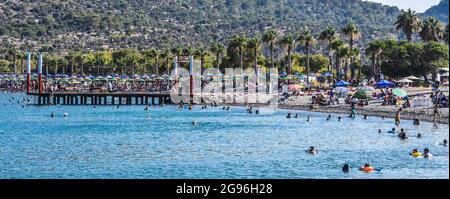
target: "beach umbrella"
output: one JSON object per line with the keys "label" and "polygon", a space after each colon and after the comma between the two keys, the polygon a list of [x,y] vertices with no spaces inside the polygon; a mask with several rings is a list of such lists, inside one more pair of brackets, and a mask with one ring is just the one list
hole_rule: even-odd
{"label": "beach umbrella", "polygon": [[385,88],[390,87],[394,85],[392,82],[385,80],[383,80],[375,84],[377,87]]}
{"label": "beach umbrella", "polygon": [[366,91],[358,90],[360,91],[358,91],[352,96],[358,99],[364,99],[368,98],[368,95]]}
{"label": "beach umbrella", "polygon": [[342,80],[338,82],[333,86],[338,87],[346,87],[350,85],[350,83],[343,80]]}
{"label": "beach umbrella", "polygon": [[289,90],[296,91],[300,90],[302,87],[301,85],[295,84],[293,85],[289,85],[288,88]]}
{"label": "beach umbrella", "polygon": [[439,76],[444,77],[449,77],[449,73],[447,73],[449,72],[445,73]]}
{"label": "beach umbrella", "polygon": [[370,91],[375,91],[376,89],[374,87],[370,86],[362,86],[364,87],[359,87],[358,90],[361,91],[367,91],[365,92]]}
{"label": "beach umbrella", "polygon": [[392,93],[397,96],[400,97],[405,97],[407,96],[407,92],[405,90],[397,88],[396,88],[392,90]]}
{"label": "beach umbrella", "polygon": [[337,87],[335,88],[334,89],[334,93],[338,96],[342,97],[343,96],[347,96],[349,90],[345,87]]}

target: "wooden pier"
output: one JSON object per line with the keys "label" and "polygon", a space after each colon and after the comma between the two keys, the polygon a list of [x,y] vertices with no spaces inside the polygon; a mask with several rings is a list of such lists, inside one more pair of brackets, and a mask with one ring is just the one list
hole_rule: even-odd
{"label": "wooden pier", "polygon": [[103,93],[95,93],[73,92],[57,92],[55,93],[29,93],[29,95],[35,97],[34,104],[39,105],[151,105],[170,104],[171,102],[169,93]]}

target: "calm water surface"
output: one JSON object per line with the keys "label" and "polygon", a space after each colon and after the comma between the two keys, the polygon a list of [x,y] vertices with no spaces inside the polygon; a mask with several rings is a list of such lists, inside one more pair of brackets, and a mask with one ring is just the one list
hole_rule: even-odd
{"label": "calm water surface", "polygon": [[[22,109],[22,103],[17,103],[24,95],[0,93],[0,178],[70,178],[120,178],[150,178],[155,179],[190,178],[259,178],[263,179],[308,178],[449,178],[449,148],[437,144],[449,138],[449,125],[434,125],[430,123],[424,123],[419,127],[412,126],[412,121],[404,121],[399,128],[404,128],[411,137],[422,132],[423,138],[412,137],[407,141],[401,141],[395,135],[384,133],[394,127],[392,119],[383,119],[374,117],[350,119],[345,115],[333,115],[332,121],[325,121],[328,114],[281,110],[275,113],[247,114],[244,107],[232,107],[230,111],[223,111],[216,107],[209,107],[206,111],[196,107],[193,111],[181,110],[174,106],[159,108],[152,108],[148,111],[144,111],[142,106],[119,107],[98,105],[95,110],[92,106],[26,106]],[[407,154],[415,147],[422,151],[426,147],[430,148],[433,159],[415,159]],[[368,161],[382,171],[369,174],[358,172],[357,168]],[[315,156],[307,155],[304,151],[310,146],[316,146],[319,150],[319,154]],[[342,174],[341,169],[346,162],[352,166],[350,174]],[[285,117],[288,112],[298,113],[301,118],[289,120]],[[306,116],[312,116],[312,122],[306,122]],[[337,116],[345,118],[342,122],[337,122]],[[56,114],[56,118],[49,118],[52,111]],[[69,113],[69,118],[62,117],[65,112]],[[383,133],[378,135],[378,129],[383,129]],[[194,119],[199,125],[192,126]],[[11,96],[16,98],[10,103]]]}

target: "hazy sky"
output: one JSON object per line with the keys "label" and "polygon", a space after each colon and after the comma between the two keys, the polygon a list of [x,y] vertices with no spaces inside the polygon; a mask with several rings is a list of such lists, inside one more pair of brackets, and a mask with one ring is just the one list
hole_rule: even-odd
{"label": "hazy sky", "polygon": [[439,0],[369,0],[367,1],[378,2],[387,5],[396,6],[400,8],[401,9],[406,9],[410,8],[418,12],[424,12],[429,8],[434,5],[436,5],[441,1]]}

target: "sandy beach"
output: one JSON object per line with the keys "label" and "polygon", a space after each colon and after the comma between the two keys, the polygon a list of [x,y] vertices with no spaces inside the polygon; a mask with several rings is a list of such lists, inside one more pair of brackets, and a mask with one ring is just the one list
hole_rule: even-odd
{"label": "sandy beach", "polygon": [[[350,105],[344,103],[344,99],[340,98],[340,103],[336,105],[325,106],[311,105],[311,96],[296,96],[292,97],[287,101],[279,104],[279,108],[285,109],[298,110],[303,110],[316,112],[337,113],[348,114],[350,111]],[[384,106],[380,104],[370,104],[361,108],[362,107],[357,107],[357,114],[362,115],[375,116],[379,117],[394,118],[396,112],[401,106]],[[417,118],[421,121],[433,122],[433,107],[413,107],[404,109],[401,114],[401,118],[404,119],[412,120],[413,118]],[[436,121],[438,123],[445,124],[449,124],[449,108],[440,108],[441,118]],[[431,89],[425,88],[416,88],[407,90],[410,95],[416,95],[431,92]],[[441,90],[448,95],[448,87],[443,87]]]}

